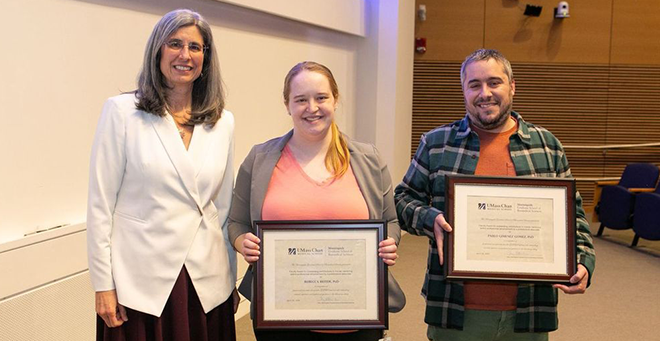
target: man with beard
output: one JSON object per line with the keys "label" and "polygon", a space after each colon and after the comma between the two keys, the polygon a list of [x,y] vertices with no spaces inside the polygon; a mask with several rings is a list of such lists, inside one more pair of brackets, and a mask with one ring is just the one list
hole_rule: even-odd
{"label": "man with beard", "polygon": [[563,148],[555,136],[545,129],[527,122],[512,108],[515,85],[509,61],[497,51],[482,49],[476,51],[466,58],[461,67],[461,80],[467,114],[463,119],[437,128],[423,135],[414,158],[402,182],[395,190],[396,206],[401,228],[413,234],[430,237],[428,266],[422,291],[427,303],[425,321],[428,325],[427,335],[430,340],[548,340],[548,333],[558,328],[557,307],[558,289],[568,294],[583,294],[590,283],[595,265],[595,254],[580,195],[576,194],[576,209],[577,273],[570,278],[571,285],[483,281],[447,281],[443,274],[444,259],[442,249],[444,234],[453,231],[443,216],[445,201],[445,174],[462,174],[492,176],[527,176],[561,178],[572,176]]}

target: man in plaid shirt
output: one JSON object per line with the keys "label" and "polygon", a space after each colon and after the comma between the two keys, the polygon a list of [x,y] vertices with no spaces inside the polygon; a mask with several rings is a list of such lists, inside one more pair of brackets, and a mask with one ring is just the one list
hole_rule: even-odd
{"label": "man in plaid shirt", "polygon": [[520,115],[512,110],[515,83],[509,61],[497,51],[481,49],[468,56],[461,66],[461,80],[467,114],[463,119],[437,128],[423,135],[414,158],[402,182],[395,190],[396,207],[401,227],[412,234],[428,236],[430,242],[426,273],[422,293],[426,300],[425,322],[429,325],[427,334],[430,340],[548,340],[548,332],[558,329],[557,306],[559,289],[568,294],[584,293],[589,284],[595,265],[595,254],[580,195],[576,194],[577,272],[570,280],[571,285],[518,283],[491,281],[448,281],[444,278],[442,245],[445,233],[449,233],[452,229],[443,216],[445,201],[445,174],[469,174],[489,176],[524,176],[562,178],[571,177],[571,172],[561,143],[548,130],[524,121]]}

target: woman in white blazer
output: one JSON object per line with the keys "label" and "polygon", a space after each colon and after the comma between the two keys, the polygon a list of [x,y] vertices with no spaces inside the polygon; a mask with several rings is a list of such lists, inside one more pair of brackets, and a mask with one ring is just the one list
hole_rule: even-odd
{"label": "woman in white blazer", "polygon": [[148,41],[136,92],[109,98],[105,104],[97,128],[91,158],[87,222],[89,269],[96,295],[97,325],[97,340],[235,340],[234,313],[238,302],[235,290],[236,272],[235,253],[227,240],[226,225],[233,185],[233,141],[234,119],[229,111],[224,110],[224,98],[217,56],[209,25],[198,13],[187,10],[175,10],[165,15],[156,25]]}

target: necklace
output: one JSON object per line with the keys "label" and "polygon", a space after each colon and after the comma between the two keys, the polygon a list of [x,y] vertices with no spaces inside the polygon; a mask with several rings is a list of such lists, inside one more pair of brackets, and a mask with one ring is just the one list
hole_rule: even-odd
{"label": "necklace", "polygon": [[184,125],[179,123],[176,119],[177,116],[175,116],[170,113],[170,114],[173,118],[174,123],[181,138],[184,139],[186,134],[186,130],[184,129]]}
{"label": "necklace", "polygon": [[168,110],[169,115],[171,116],[174,122],[178,132],[181,138],[184,139],[186,134],[186,130],[183,128],[183,124],[179,123],[176,118],[180,119],[185,116],[181,115],[176,115],[172,113],[172,112]]}

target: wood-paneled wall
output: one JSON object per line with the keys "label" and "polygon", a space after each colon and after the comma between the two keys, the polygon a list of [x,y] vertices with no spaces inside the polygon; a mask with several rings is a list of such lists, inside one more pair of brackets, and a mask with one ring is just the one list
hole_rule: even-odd
{"label": "wood-paneled wall", "polygon": [[549,62],[566,63],[660,65],[660,2],[656,0],[591,0],[569,1],[571,17],[564,19],[554,19],[554,9],[559,2],[555,0],[534,0],[529,3],[543,7],[540,17],[531,17],[523,15],[526,2],[513,0],[417,0],[417,5],[425,4],[428,18],[424,21],[416,20],[415,37],[427,39],[427,53],[415,55],[417,60],[452,61],[461,61],[474,50],[482,47],[498,49],[512,62]]}
{"label": "wood-paneled wall", "polygon": [[434,0],[428,2],[417,0],[417,8],[421,4],[425,4],[427,10],[426,21],[422,22],[417,19],[415,25],[415,38],[427,38],[427,52],[423,54],[416,54],[415,58],[425,60],[438,60],[455,61],[462,60],[473,51],[483,45],[485,0],[458,0],[454,1]]}
{"label": "wood-paneled wall", "polygon": [[[514,0],[418,0],[417,4],[424,4],[427,9],[427,21],[416,23],[416,37],[427,38],[427,53],[416,55],[413,94],[412,156],[416,150],[421,134],[435,127],[462,118],[465,112],[460,82],[460,62],[477,48],[497,48],[511,61],[516,81],[514,108],[527,121],[543,126],[553,132],[564,144],[575,177],[585,179],[619,176],[628,162],[650,162],[660,165],[660,147],[601,150],[592,146],[660,142],[660,107],[656,103],[660,95],[660,31],[660,2],[656,0],[590,0],[570,1],[570,18],[556,20],[553,15],[557,0],[534,0],[531,4],[544,6],[540,17],[523,16],[525,3]],[[580,180],[577,187],[585,199],[585,206],[591,206],[593,198],[593,180]]]}
{"label": "wood-paneled wall", "polygon": [[[588,205],[592,204],[594,178],[619,176],[627,163],[634,162],[650,162],[660,165],[660,147],[603,150],[592,147],[614,144],[628,144],[660,142],[660,106],[653,105],[653,101],[660,97],[660,67],[616,66],[585,64],[555,64],[513,63],[516,91],[513,107],[529,122],[545,127],[554,133],[564,145],[574,176],[579,179],[578,188]],[[443,124],[447,124],[463,117],[465,112],[460,82],[460,62],[416,61],[413,88],[412,156],[417,148],[421,134]]]}
{"label": "wood-paneled wall", "polygon": [[660,65],[660,1],[656,0],[614,0],[612,8],[611,58],[610,63],[617,64]]}

